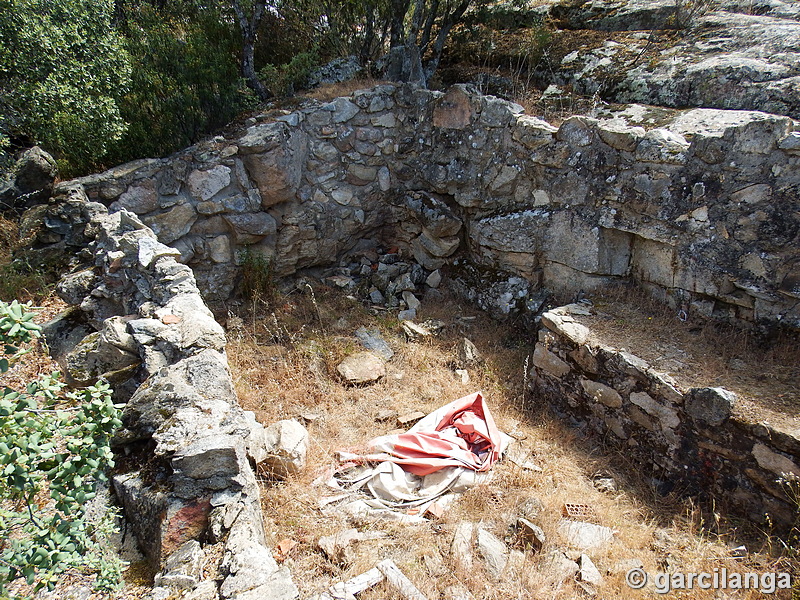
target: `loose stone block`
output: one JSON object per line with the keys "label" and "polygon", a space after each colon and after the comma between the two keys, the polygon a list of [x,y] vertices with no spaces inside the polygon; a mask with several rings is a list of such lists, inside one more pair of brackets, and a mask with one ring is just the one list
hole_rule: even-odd
{"label": "loose stone block", "polygon": [[567,374],[570,370],[570,366],[556,355],[548,350],[543,344],[537,343],[534,350],[533,359],[533,364],[537,367],[554,376],[560,378]]}
{"label": "loose stone block", "polygon": [[696,388],[689,391],[685,403],[687,413],[693,418],[704,422],[711,426],[719,426],[730,417],[736,398],[735,394],[723,388]]}
{"label": "loose stone block", "polygon": [[604,384],[587,379],[581,379],[580,383],[585,393],[594,400],[610,408],[620,408],[622,405],[622,397],[616,390]]}

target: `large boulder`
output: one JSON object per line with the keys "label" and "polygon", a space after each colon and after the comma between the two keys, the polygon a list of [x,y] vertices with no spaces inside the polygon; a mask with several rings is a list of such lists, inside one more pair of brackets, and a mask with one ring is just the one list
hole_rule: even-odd
{"label": "large boulder", "polygon": [[37,145],[25,152],[17,162],[12,172],[13,178],[0,193],[0,200],[7,207],[27,207],[46,201],[52,192],[55,181],[59,175],[56,160]]}

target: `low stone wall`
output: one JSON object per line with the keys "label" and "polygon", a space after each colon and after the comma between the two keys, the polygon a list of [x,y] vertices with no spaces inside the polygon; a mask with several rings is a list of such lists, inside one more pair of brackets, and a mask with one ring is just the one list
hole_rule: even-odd
{"label": "low stone wall", "polygon": [[[86,384],[102,376],[114,383],[116,401],[125,400],[123,427],[114,440],[122,469],[113,476],[113,487],[141,547],[157,574],[153,598],[167,599],[187,590],[193,600],[268,598],[291,600],[299,595],[286,568],[277,566],[265,541],[255,464],[262,463],[278,471],[296,468],[303,462],[307,434],[300,424],[284,421],[266,430],[238,405],[225,353],[226,335],[200,297],[191,269],[176,260],[181,254],[159,242],[153,232],[127,209],[109,214],[103,204],[89,203],[80,184],[59,185],[52,203],[44,208],[45,220],[61,222],[61,238],[51,242],[73,253],[78,245],[89,265],[66,276],[58,285],[58,294],[77,307],[45,326],[45,335],[73,383]],[[203,581],[204,544],[224,542],[223,582]]]}
{"label": "low stone wall", "polygon": [[278,276],[314,265],[332,265],[366,238],[383,237],[406,248],[429,271],[462,257],[477,265],[526,279],[532,290],[547,288],[564,298],[620,278],[637,280],[655,295],[686,311],[744,323],[758,322],[800,328],[800,134],[791,118],[757,112],[698,109],[677,112],[634,105],[597,112],[596,118],[572,116],[557,127],[522,113],[521,107],[456,85],[445,94],[407,86],[381,85],[326,104],[310,102],[292,113],[274,112],[252,120],[247,130],[228,138],[218,137],[162,160],[139,161],[79,180],[93,200],[136,213],[164,242],[180,250],[180,261],[191,266],[207,299],[228,297],[234,285],[240,253],[246,248],[271,258]]}
{"label": "low stone wall", "polygon": [[667,376],[654,371],[645,361],[624,351],[590,341],[590,329],[575,320],[575,315],[588,314],[589,309],[585,304],[571,304],[543,313],[534,354],[531,384],[538,396],[546,398],[570,424],[602,436],[611,446],[621,449],[632,462],[643,468],[642,477],[652,477],[662,492],[672,491],[715,501],[716,510],[725,510],[758,523],[771,523],[785,533],[795,524],[798,508],[776,480],[787,475],[800,476],[800,430],[788,431],[767,423],[753,422],[736,412],[736,395],[722,388],[697,388],[682,390]]}

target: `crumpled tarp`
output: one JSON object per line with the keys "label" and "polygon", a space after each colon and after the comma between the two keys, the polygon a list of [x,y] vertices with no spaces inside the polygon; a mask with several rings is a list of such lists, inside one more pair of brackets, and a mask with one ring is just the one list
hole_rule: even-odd
{"label": "crumpled tarp", "polygon": [[451,494],[461,493],[487,478],[489,470],[505,451],[511,438],[498,429],[481,393],[473,393],[450,403],[427,415],[407,432],[375,438],[368,443],[368,449],[376,452],[363,455],[340,453],[340,459],[348,462],[348,466],[334,477],[340,487],[351,491],[365,490],[375,499],[359,502],[364,507],[378,510],[417,507],[420,515],[438,499],[443,504],[452,499]]}

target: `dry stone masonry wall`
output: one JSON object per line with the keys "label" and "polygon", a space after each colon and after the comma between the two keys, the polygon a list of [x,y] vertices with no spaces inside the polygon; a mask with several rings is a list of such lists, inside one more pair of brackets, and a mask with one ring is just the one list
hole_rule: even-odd
{"label": "dry stone masonry wall", "polygon": [[[157,576],[152,598],[172,598],[178,591],[191,590],[187,598],[198,600],[264,598],[290,600],[299,596],[286,567],[278,567],[266,542],[254,465],[259,464],[280,476],[303,466],[308,434],[295,421],[283,421],[265,429],[238,405],[225,353],[225,333],[201,298],[190,268],[176,261],[181,253],[165,245],[134,214],[124,209],[111,213],[101,204],[89,202],[80,184],[59,185],[52,203],[45,208],[47,222],[60,224],[61,240],[51,239],[55,245],[82,246],[87,265],[59,282],[58,294],[77,307],[45,326],[45,335],[72,382],[85,385],[103,376],[114,384],[116,401],[127,400],[123,412],[123,427],[114,440],[123,466],[113,477],[113,485],[134,534]],[[223,542],[222,583],[203,579],[204,544]]]}
{"label": "dry stone masonry wall", "polygon": [[656,488],[663,493],[674,491],[716,501],[717,508],[739,514],[753,521],[787,531],[796,523],[797,507],[786,487],[777,481],[800,475],[800,431],[785,426],[756,421],[737,410],[737,396],[724,388],[695,388],[683,390],[667,375],[655,371],[647,362],[632,354],[594,341],[590,329],[578,322],[580,315],[588,315],[591,309],[585,304],[572,304],[544,312],[533,359],[532,387],[539,396],[547,399],[563,417],[575,426],[599,433],[637,463],[646,466]]}
{"label": "dry stone masonry wall", "polygon": [[730,320],[800,326],[800,212],[800,134],[791,118],[757,112],[702,109],[672,111],[635,105],[567,119],[558,127],[523,113],[520,106],[455,86],[446,93],[383,84],[325,104],[313,103],[293,112],[255,120],[240,136],[213,139],[166,159],[140,161],[79,180],[93,200],[136,213],[164,242],[180,250],[180,261],[191,266],[207,298],[226,298],[233,288],[239,258],[244,247],[271,258],[278,276],[316,265],[335,265],[344,253],[380,235],[408,248],[421,265],[431,271],[460,257],[488,272],[517,276],[533,291],[545,286],[564,298],[622,277],[638,281],[657,296],[691,312]]}

